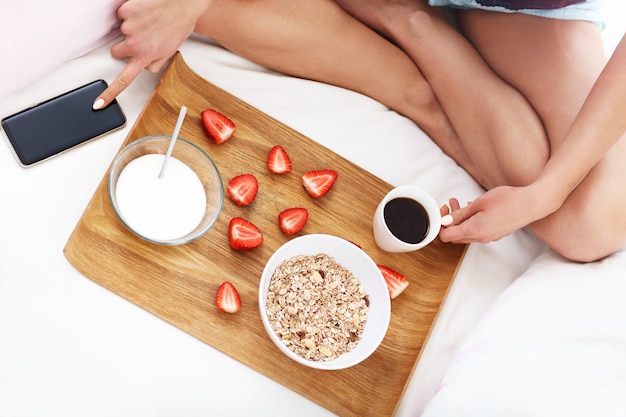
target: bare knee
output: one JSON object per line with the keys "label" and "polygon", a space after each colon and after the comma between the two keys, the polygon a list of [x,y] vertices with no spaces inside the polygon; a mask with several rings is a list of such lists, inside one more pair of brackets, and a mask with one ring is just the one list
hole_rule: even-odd
{"label": "bare knee", "polygon": [[587,205],[576,211],[569,207],[559,211],[549,217],[530,226],[540,239],[556,252],[567,259],[576,262],[593,262],[606,257],[622,249],[626,244],[626,222],[618,220],[613,222],[612,209],[603,210]]}
{"label": "bare knee", "polygon": [[585,263],[598,261],[618,251],[624,247],[624,240],[607,239],[595,236],[591,236],[592,239],[586,240],[582,240],[575,242],[558,242],[553,248],[558,254],[571,261]]}
{"label": "bare knee", "polygon": [[427,120],[429,116],[436,112],[444,112],[441,108],[440,104],[428,82],[422,77],[417,76],[409,79],[406,88],[398,95],[404,104],[404,107],[412,113],[410,118],[415,118],[416,115],[427,115],[421,117]]}

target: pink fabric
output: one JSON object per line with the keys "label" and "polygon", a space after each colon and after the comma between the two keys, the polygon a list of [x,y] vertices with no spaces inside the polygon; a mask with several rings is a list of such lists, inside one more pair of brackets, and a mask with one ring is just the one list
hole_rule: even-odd
{"label": "pink fabric", "polygon": [[118,35],[119,22],[116,13],[119,6],[124,0],[21,0],[17,1],[3,1],[0,5],[0,100],[12,93],[18,91],[65,62],[82,55],[106,43]]}

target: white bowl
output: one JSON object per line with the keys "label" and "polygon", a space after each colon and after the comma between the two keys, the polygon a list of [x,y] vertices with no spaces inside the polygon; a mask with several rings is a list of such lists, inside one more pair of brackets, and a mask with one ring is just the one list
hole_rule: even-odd
{"label": "white bowl", "polygon": [[[262,273],[259,289],[259,306],[262,322],[270,338],[282,352],[290,358],[299,363],[312,368],[328,370],[334,370],[346,368],[357,364],[369,357],[379,346],[386,334],[390,320],[391,310],[391,303],[387,287],[381,272],[375,263],[366,253],[353,243],[335,236],[320,234],[299,236],[289,241],[279,248],[269,259]],[[276,269],[283,261],[298,255],[316,255],[321,253],[327,254],[343,267],[349,270],[360,282],[369,301],[369,314],[361,338],[353,349],[333,359],[322,361],[308,359],[295,353],[287,347],[273,329],[267,315],[267,302],[268,289],[272,277]]]}

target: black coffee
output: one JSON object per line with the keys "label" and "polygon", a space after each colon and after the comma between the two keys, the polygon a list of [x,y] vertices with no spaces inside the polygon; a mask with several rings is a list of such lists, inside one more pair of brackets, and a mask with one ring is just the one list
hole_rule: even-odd
{"label": "black coffee", "polygon": [[427,235],[429,228],[429,218],[425,208],[418,202],[410,198],[401,197],[393,199],[386,204],[383,210],[384,219],[391,233],[399,239],[410,244],[416,244],[423,240]]}

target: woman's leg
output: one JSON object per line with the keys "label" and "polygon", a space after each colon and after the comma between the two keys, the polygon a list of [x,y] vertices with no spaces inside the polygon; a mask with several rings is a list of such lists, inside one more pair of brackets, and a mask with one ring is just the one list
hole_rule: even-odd
{"label": "woman's leg", "polygon": [[478,180],[482,182],[481,178],[427,82],[413,62],[404,52],[348,14],[330,0],[310,0],[303,2],[288,0],[259,1],[251,0],[214,0],[197,24],[196,33],[208,36],[232,51],[269,68],[296,76],[332,84],[362,93],[377,100],[414,121],[421,128],[450,156]]}
{"label": "woman's leg", "polygon": [[[543,167],[552,149],[559,145],[606,61],[598,29],[593,23],[578,21],[561,21],[524,15],[469,11],[459,13],[461,26],[471,44],[448,26],[441,16],[417,1],[371,0],[364,5],[352,0],[340,0],[344,7],[399,45],[411,56],[427,79],[477,167],[490,185],[508,184],[517,185],[531,182]],[[537,236],[556,251],[573,260],[590,261],[603,257],[621,248],[626,242],[626,199],[622,191],[626,185],[626,139],[622,139],[591,172],[556,213],[530,226]]]}
{"label": "woman's leg", "polygon": [[[603,44],[599,29],[594,23],[579,21],[563,21],[523,15],[506,15],[474,11],[460,14],[460,22],[463,30],[491,67],[503,78],[527,97],[542,119],[547,131],[551,150],[559,146],[606,62]],[[597,259],[620,249],[626,242],[626,194],[626,137],[623,137],[606,155],[575,190],[556,213],[531,225],[532,230],[545,242],[559,252],[570,258],[584,261]],[[594,138],[588,138],[591,145]]]}
{"label": "woman's leg", "polygon": [[401,47],[419,67],[434,92],[485,182],[488,188],[502,184],[521,185],[532,182],[546,163],[549,153],[548,141],[541,121],[532,106],[522,94],[498,76],[487,64],[470,42],[448,23],[439,9],[428,6],[426,0],[336,0],[346,10]]}

